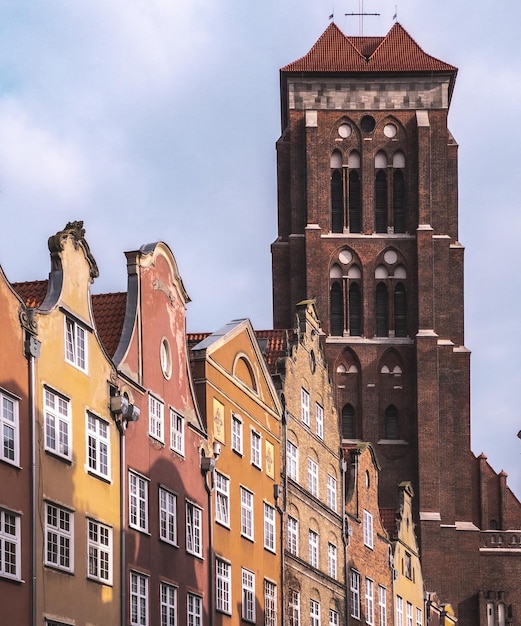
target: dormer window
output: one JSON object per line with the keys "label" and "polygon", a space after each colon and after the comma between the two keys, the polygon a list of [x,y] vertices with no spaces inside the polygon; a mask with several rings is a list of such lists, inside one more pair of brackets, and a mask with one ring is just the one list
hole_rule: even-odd
{"label": "dormer window", "polygon": [[87,372],[87,343],[86,330],[71,318],[67,317],[65,319],[65,357],[67,361],[83,371]]}

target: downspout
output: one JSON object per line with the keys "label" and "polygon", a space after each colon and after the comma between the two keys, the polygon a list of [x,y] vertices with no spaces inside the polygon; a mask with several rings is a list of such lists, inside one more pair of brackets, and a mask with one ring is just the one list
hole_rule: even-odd
{"label": "downspout", "polygon": [[121,610],[121,626],[126,626],[127,603],[126,584],[127,577],[126,574],[126,474],[125,469],[126,449],[125,428],[123,422],[117,422],[117,426],[120,433],[120,588]]}
{"label": "downspout", "polygon": [[37,505],[36,442],[36,394],[35,359],[39,357],[40,353],[41,342],[32,335],[28,334],[25,343],[25,355],[28,360],[28,377],[30,414],[31,424],[31,543],[32,545],[31,582],[32,626],[37,626],[37,578],[36,574],[37,570],[37,556],[36,552],[37,542],[36,532],[37,526],[37,517],[36,513]]}
{"label": "downspout", "polygon": [[[208,548],[209,556],[209,600],[210,626],[214,626],[215,622],[215,587],[215,558],[213,544],[213,499],[212,495],[214,490],[215,480],[215,458],[202,456],[201,461],[201,470],[204,476],[205,489],[208,495],[208,538],[209,544]],[[208,483],[208,475],[210,475],[210,486]]]}
{"label": "downspout", "polygon": [[342,538],[344,546],[344,573],[345,595],[345,622],[347,626],[349,622],[349,591],[348,558],[349,536],[349,529],[346,511],[346,483],[347,463],[343,455],[343,450],[341,450],[342,457],[341,461],[342,483],[342,498],[341,502],[342,520]]}
{"label": "downspout", "polygon": [[280,599],[283,619],[285,614],[285,550],[284,537],[286,517],[285,516],[287,509],[287,421],[287,416],[284,396],[282,395],[281,399],[282,407],[282,468],[283,476],[282,495],[282,508],[277,503],[276,507],[280,515],[281,523],[280,537],[281,553],[281,582]]}

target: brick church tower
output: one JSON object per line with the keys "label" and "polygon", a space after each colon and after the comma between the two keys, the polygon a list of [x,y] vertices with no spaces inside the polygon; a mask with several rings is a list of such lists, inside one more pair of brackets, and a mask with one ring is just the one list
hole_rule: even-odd
{"label": "brick church tower", "polygon": [[[425,53],[398,22],[385,37],[346,37],[333,22],[305,56],[281,69],[282,134],[277,143],[278,167],[278,237],[272,245],[274,328],[291,328],[296,303],[314,298],[325,336],[325,347],[334,387],[343,441],[372,441],[382,468],[380,506],[395,507],[398,483],[411,480],[415,494],[416,523],[422,546],[422,559],[427,589],[436,591],[457,608],[461,626],[501,624],[501,611],[521,621],[521,534],[509,529],[521,527],[521,506],[506,485],[506,476],[494,473],[482,455],[478,460],[470,450],[470,355],[464,344],[463,307],[463,248],[458,239],[457,145],[446,124],[458,69]],[[498,620],[486,621],[490,609]]]}

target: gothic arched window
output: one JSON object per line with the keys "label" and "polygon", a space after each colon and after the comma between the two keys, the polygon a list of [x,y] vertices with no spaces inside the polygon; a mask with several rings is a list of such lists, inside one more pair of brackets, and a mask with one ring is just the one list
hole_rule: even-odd
{"label": "gothic arched window", "polygon": [[331,233],[341,233],[345,230],[352,232],[361,232],[362,226],[362,197],[360,177],[360,154],[356,151],[352,151],[349,155],[347,161],[347,167],[344,163],[342,153],[336,149],[332,152],[330,160],[331,174],[330,182],[331,202]]}
{"label": "gothic arched window", "polygon": [[376,299],[375,303],[376,321],[376,336],[383,337],[387,337],[389,334],[389,318],[388,311],[389,307],[387,286],[382,282],[378,282],[376,289]]}
{"label": "gothic arched window", "polygon": [[406,305],[406,296],[405,287],[402,282],[398,282],[395,287],[394,292],[394,329],[396,337],[407,337]]}
{"label": "gothic arched window", "polygon": [[355,412],[354,407],[350,404],[346,404],[342,410],[342,439],[353,439],[356,437],[355,420]]}
{"label": "gothic arched window", "polygon": [[362,310],[361,271],[359,266],[354,261],[354,257],[350,250],[344,249],[338,254],[338,262],[333,265],[330,270],[330,327],[329,331],[332,336],[343,336],[347,333],[351,336],[361,336],[363,325]]}
{"label": "gothic arched window", "polygon": [[334,336],[342,336],[344,328],[344,315],[343,300],[342,285],[339,281],[332,282],[330,293],[330,334]]}
{"label": "gothic arched window", "polygon": [[397,408],[393,405],[390,405],[385,412],[385,421],[384,425],[385,431],[385,439],[390,440],[395,440],[399,439],[399,416]]}

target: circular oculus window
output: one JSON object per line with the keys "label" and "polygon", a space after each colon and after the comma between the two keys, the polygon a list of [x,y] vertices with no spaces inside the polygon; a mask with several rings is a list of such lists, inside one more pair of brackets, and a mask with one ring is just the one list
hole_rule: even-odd
{"label": "circular oculus window", "polygon": [[343,138],[346,138],[350,136],[352,132],[351,126],[348,124],[344,123],[339,126],[338,131],[338,135]]}
{"label": "circular oculus window", "polygon": [[388,250],[384,255],[384,258],[385,262],[391,265],[395,263],[396,263],[398,257],[397,256],[396,252],[392,250]]}
{"label": "circular oculus window", "polygon": [[351,262],[353,257],[351,252],[347,250],[344,250],[340,252],[339,257],[338,257],[341,263],[346,264],[347,264]]}
{"label": "circular oculus window", "polygon": [[361,120],[361,127],[364,132],[368,133],[373,131],[375,127],[375,119],[370,115],[365,115]]}
{"label": "circular oculus window", "polygon": [[394,138],[397,134],[398,130],[395,124],[389,123],[384,126],[384,134],[389,138]]}
{"label": "circular oculus window", "polygon": [[170,346],[168,341],[165,337],[161,342],[160,349],[160,361],[162,372],[165,378],[168,379],[170,378],[172,371],[172,359]]}

